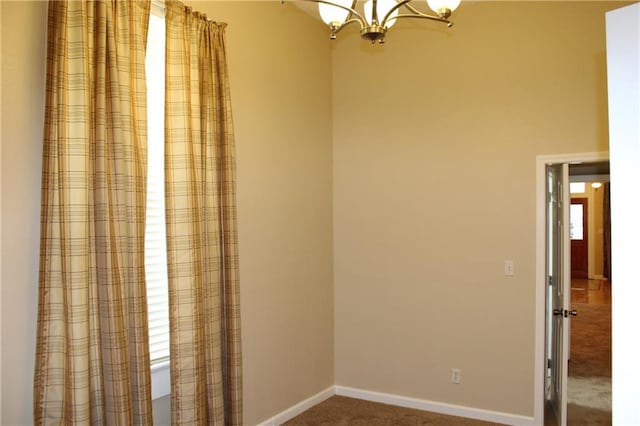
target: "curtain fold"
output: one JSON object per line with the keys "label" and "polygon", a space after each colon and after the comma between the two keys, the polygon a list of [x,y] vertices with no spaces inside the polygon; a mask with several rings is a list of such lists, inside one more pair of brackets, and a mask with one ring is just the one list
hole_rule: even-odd
{"label": "curtain fold", "polygon": [[169,286],[172,420],[174,424],[242,424],[242,395],[240,321],[235,189],[235,153],[224,35],[225,24],[213,22],[179,2],[168,0],[166,6],[166,80],[165,165]]}
{"label": "curtain fold", "polygon": [[34,420],[36,424],[82,424],[137,425],[152,424],[150,375],[144,265],[146,134],[146,93],[144,67],[146,39],[150,3],[146,1],[115,1],[50,1],[48,19],[47,83],[43,157],[39,296],[34,387]]}

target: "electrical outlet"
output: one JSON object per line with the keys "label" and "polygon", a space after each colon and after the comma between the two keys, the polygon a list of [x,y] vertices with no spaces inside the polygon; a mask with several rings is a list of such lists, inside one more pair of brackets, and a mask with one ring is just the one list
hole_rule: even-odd
{"label": "electrical outlet", "polygon": [[457,368],[452,368],[451,373],[451,382],[455,384],[460,384],[461,382],[461,369]]}

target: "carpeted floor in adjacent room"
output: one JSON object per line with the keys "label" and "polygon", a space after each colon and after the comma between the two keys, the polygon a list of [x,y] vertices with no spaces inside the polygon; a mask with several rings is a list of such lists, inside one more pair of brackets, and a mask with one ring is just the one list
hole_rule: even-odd
{"label": "carpeted floor in adjacent room", "polygon": [[605,280],[583,280],[573,280],[572,285],[572,309],[578,310],[578,316],[571,319],[571,350],[569,369],[567,418],[569,426],[608,426],[612,424],[611,387],[611,283]]}

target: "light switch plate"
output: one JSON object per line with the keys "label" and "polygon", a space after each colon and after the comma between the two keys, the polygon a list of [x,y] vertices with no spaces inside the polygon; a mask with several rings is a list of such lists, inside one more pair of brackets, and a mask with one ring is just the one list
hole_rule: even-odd
{"label": "light switch plate", "polygon": [[511,260],[505,260],[504,263],[504,275],[507,276],[513,276],[515,275],[514,268],[514,262]]}

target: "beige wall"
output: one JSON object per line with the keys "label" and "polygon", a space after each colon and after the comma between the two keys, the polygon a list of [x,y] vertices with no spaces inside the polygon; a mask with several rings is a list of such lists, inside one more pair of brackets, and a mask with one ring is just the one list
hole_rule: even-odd
{"label": "beige wall", "polygon": [[[257,423],[334,384],[333,348],[331,78],[329,45],[319,24],[292,6],[273,2],[193,2],[193,6],[217,20],[229,22],[227,34],[238,161],[238,201],[244,365],[245,424]],[[32,380],[35,344],[42,124],[43,118],[46,2],[7,2],[2,0],[2,400],[2,424],[31,424]],[[167,417],[168,398],[154,402],[159,424]]]}
{"label": "beige wall", "polygon": [[[341,33],[333,54],[334,86],[334,279],[336,323],[336,384],[526,416],[533,416],[535,268],[535,155],[608,150],[607,129],[604,12],[619,6],[611,2],[464,2],[455,16],[456,25],[450,30],[423,23],[397,23],[382,47],[361,42],[354,31]],[[503,260],[515,261],[515,277],[503,277]],[[451,367],[462,368],[462,384],[450,383]]]}
{"label": "beige wall", "polygon": [[249,425],[262,421],[334,384],[333,353],[332,200],[331,91],[330,51],[321,26],[292,6],[273,2],[248,3],[244,2],[193,2],[194,7],[217,20],[227,22],[228,55],[238,160],[238,213],[243,341],[245,423]]}
{"label": "beige wall", "polygon": [[2,207],[1,218],[2,240],[1,309],[1,362],[2,416],[0,423],[10,425],[24,425],[32,423],[32,388],[35,351],[40,206],[40,184],[44,107],[46,2],[26,2],[20,3],[0,1],[2,19],[1,25],[2,39],[1,64],[2,68],[1,89],[1,187]]}

